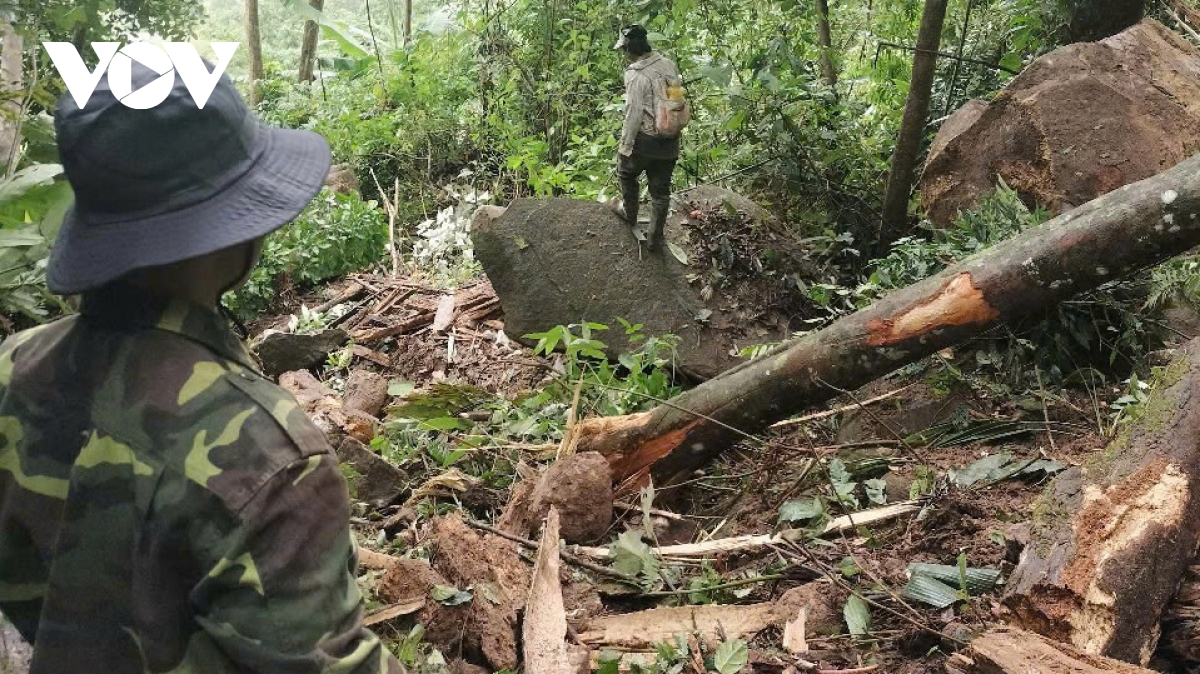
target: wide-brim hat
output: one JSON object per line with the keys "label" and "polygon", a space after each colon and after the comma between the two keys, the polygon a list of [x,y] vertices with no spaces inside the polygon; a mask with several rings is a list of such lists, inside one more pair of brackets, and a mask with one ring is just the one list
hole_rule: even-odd
{"label": "wide-brim hat", "polygon": [[648,31],[640,25],[635,24],[624,27],[620,32],[619,38],[612,48],[615,50],[622,50],[626,48],[631,40],[645,42],[648,38]]}
{"label": "wide-brim hat", "polygon": [[197,105],[179,73],[158,73],[133,61],[131,81],[134,94],[171,76],[175,80],[165,100],[150,109],[134,109],[121,103],[110,88],[111,70],[81,109],[69,92],[59,101],[55,121],[62,164],[75,193],[75,203],[68,212],[50,257],[46,281],[51,291],[61,295],[76,295],[102,286],[133,271],[183,261],[261,238],[294,220],[323,187],[331,161],[328,143],[316,133],[267,127],[253,115],[227,76],[223,74],[202,109]]}

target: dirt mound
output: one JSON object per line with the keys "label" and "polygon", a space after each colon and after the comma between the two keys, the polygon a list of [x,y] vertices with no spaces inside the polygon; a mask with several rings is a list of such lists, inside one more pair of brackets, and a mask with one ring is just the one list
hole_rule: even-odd
{"label": "dirt mound", "polygon": [[935,141],[922,180],[922,199],[933,223],[944,226],[953,221],[958,212],[975,206],[980,198],[995,188],[997,176],[1019,192],[1028,204],[1042,204],[1058,214],[1127,184],[1158,174],[1190,156],[1200,145],[1200,51],[1155,20],[1147,20],[1119,34],[1099,42],[1068,45],[1037,60],[1009,84],[990,105],[972,101],[946,122]]}
{"label": "dirt mound", "polygon": [[[506,333],[516,339],[559,326],[592,321],[612,328],[599,336],[616,354],[636,349],[620,328],[618,318],[644,325],[644,335],[676,334],[682,339],[678,349],[683,373],[705,380],[742,361],[736,353],[747,346],[782,340],[788,334],[800,305],[786,290],[798,286],[790,275],[802,269],[803,256],[792,242],[761,224],[763,212],[743,197],[710,189],[682,200],[685,211],[667,224],[667,238],[687,258],[687,265],[670,252],[650,254],[641,249],[630,228],[608,207],[594,202],[567,200],[516,200],[501,217],[480,219],[472,233],[476,254],[503,304]],[[771,261],[779,261],[779,273],[773,273]]]}
{"label": "dirt mound", "polygon": [[526,538],[538,531],[551,507],[557,507],[562,516],[560,536],[568,543],[585,543],[601,538],[609,532],[613,518],[613,491],[611,474],[607,460],[598,453],[585,453],[561,458],[538,477],[529,479],[516,488],[512,500],[499,521],[500,529]]}

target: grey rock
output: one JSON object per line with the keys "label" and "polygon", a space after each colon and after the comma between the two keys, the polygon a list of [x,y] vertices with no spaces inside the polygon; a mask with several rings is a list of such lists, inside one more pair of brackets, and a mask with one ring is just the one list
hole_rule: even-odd
{"label": "grey rock", "polygon": [[256,349],[265,374],[269,376],[276,376],[290,371],[310,369],[324,362],[328,355],[348,342],[350,336],[344,330],[332,329],[309,335],[302,335],[286,333],[273,333],[260,342]]}

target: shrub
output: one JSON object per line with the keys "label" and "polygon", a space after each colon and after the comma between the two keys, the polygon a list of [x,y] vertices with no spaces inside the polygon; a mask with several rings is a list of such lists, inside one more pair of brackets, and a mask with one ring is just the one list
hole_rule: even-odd
{"label": "shrub", "polygon": [[283,282],[305,287],[368,267],[383,256],[387,239],[386,217],[375,201],[363,201],[357,193],[337,194],[324,190],[294,222],[267,239],[260,262],[245,285],[227,299],[227,305],[240,316],[247,318],[271,308]]}

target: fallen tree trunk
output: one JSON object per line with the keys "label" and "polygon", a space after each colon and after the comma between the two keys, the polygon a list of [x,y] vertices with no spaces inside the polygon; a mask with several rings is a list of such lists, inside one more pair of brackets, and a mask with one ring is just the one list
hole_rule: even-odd
{"label": "fallen tree trunk", "polygon": [[1169,258],[1200,244],[1200,160],[1197,156],[1158,176],[1121,188],[888,297],[817,332],[781,347],[775,352],[735,368],[644,414],[588,420],[578,427],[576,451],[598,451],[609,458],[617,482],[627,488],[641,485],[651,473],[657,485],[669,485],[692,473],[750,433],[762,432],[771,424],[832,398],[839,390],[854,389],[914,361],[978,335],[995,326],[1052,307],[1067,298]]}
{"label": "fallen tree trunk", "polygon": [[1162,383],[1135,421],[1107,449],[1091,458],[1082,468],[1072,468],[1056,478],[1035,506],[1031,539],[1007,585],[1004,600],[1020,626],[1077,647],[1084,652],[1142,664],[1148,663],[1158,642],[1161,618],[1193,558],[1200,538],[1200,489],[1190,483],[1200,472],[1200,342],[1193,340],[1167,369]]}
{"label": "fallen tree trunk", "polygon": [[965,652],[954,655],[946,662],[946,672],[952,674],[1155,674],[1149,670],[1111,659],[1084,654],[1035,634],[1012,628],[995,628],[976,638]]}

